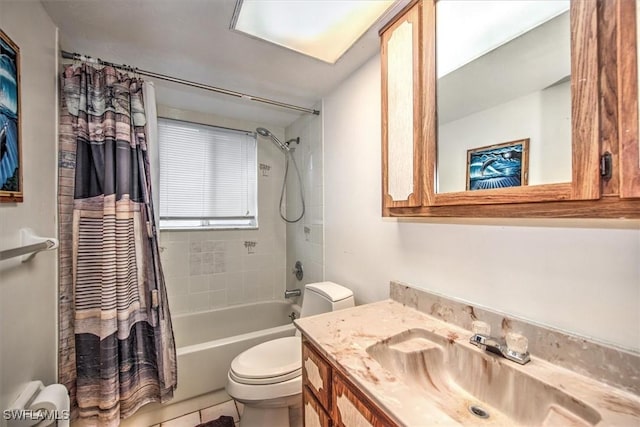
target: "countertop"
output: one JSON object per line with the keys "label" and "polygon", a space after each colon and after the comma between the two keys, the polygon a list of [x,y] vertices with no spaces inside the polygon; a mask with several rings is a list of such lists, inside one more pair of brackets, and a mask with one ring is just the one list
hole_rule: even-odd
{"label": "countertop", "polygon": [[[449,344],[463,346],[480,353],[484,365],[507,363],[514,369],[522,372],[546,384],[551,388],[561,390],[577,402],[582,402],[597,412],[602,419],[596,425],[609,426],[640,426],[640,396],[613,387],[532,356],[529,364],[519,365],[479,349],[469,343],[471,332],[433,317],[392,300],[387,300],[325,314],[297,319],[295,324],[326,358],[335,365],[377,405],[400,425],[412,426],[455,425],[505,425],[506,421],[499,417],[487,420],[478,419],[465,409],[453,412],[449,409],[446,413],[441,404],[427,398],[415,385],[401,379],[385,369],[366,352],[367,348],[388,338],[411,329],[426,330],[446,339]],[[535,396],[514,396],[513,399],[526,398],[537,400]],[[551,419],[545,425],[555,425]]]}

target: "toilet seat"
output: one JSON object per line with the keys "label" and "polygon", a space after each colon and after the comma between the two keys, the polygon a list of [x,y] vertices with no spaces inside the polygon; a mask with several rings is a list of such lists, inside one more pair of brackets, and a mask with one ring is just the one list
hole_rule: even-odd
{"label": "toilet seat", "polygon": [[295,336],[281,338],[265,342],[249,349],[240,354],[232,362],[229,377],[238,383],[252,385],[266,385],[284,382],[301,376],[301,338]]}

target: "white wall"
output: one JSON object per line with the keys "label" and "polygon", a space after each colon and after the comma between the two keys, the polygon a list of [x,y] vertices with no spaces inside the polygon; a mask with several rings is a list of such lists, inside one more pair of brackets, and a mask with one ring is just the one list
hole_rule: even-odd
{"label": "white wall", "polygon": [[[258,136],[258,230],[160,231],[161,256],[167,287],[171,312],[177,314],[204,310],[257,301],[282,299],[285,287],[286,229],[278,214],[278,205],[281,181],[284,171],[284,156],[266,139]],[[182,110],[158,105],[158,116],[243,130],[252,131],[261,126],[269,129],[280,139],[284,139],[284,129],[268,124],[225,118],[209,114]],[[257,242],[251,254],[245,245],[248,241]],[[264,172],[259,165],[267,165],[270,169]]]}
{"label": "white wall", "polygon": [[438,192],[465,191],[467,175],[467,150],[523,139],[529,138],[528,185],[568,182],[572,180],[571,165],[571,106],[570,83],[566,82],[549,88],[534,92],[493,107],[450,122],[441,124],[438,129]]}
{"label": "white wall", "polygon": [[459,220],[451,219],[397,220],[381,218],[380,58],[375,56],[325,98],[323,109],[324,123],[325,219],[325,277],[354,289],[358,304],[388,298],[389,281],[395,279],[567,331],[640,351],[640,225],[639,221],[555,220]]}
{"label": "white wall", "polygon": [[[20,246],[18,229],[29,226],[42,236],[56,236],[56,181],[57,123],[56,86],[57,30],[39,2],[16,2],[0,1],[0,28],[20,47],[21,61],[21,78],[22,148],[24,191],[24,203],[0,203],[0,250]],[[0,262],[0,410],[4,409],[14,401],[24,384],[37,378],[46,383],[56,382],[57,338],[57,252],[39,253],[30,263],[21,264],[19,258]]]}
{"label": "white wall", "polygon": [[[324,272],[323,235],[323,177],[322,116],[305,114],[285,130],[286,140],[300,137],[300,144],[290,143],[295,148],[294,157],[300,170],[306,208],[305,214],[299,222],[287,225],[287,289],[303,288],[304,284],[322,281]],[[302,209],[299,193],[299,183],[292,163],[290,163],[286,192],[287,197],[286,206],[288,219],[297,219]],[[302,262],[304,271],[304,277],[300,282],[291,271],[298,260]],[[313,108],[321,109],[319,105]]]}

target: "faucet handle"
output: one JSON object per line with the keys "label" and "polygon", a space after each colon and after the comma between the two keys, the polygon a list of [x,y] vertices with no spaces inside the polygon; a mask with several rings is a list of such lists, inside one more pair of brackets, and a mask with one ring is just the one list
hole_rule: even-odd
{"label": "faucet handle", "polygon": [[528,349],[528,339],[524,336],[520,334],[512,332],[507,333],[505,338],[507,347],[510,350],[518,353],[523,354],[527,353]]}
{"label": "faucet handle", "polygon": [[475,334],[479,334],[487,336],[491,336],[491,328],[489,324],[483,321],[476,320],[472,322],[472,332]]}

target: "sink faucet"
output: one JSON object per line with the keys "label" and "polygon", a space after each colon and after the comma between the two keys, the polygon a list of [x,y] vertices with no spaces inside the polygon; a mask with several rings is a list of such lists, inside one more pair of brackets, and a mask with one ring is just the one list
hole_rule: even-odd
{"label": "sink faucet", "polygon": [[522,353],[509,349],[505,342],[489,336],[481,334],[474,334],[470,339],[470,343],[481,349],[503,356],[507,359],[523,365],[530,361],[530,357],[529,352]]}

